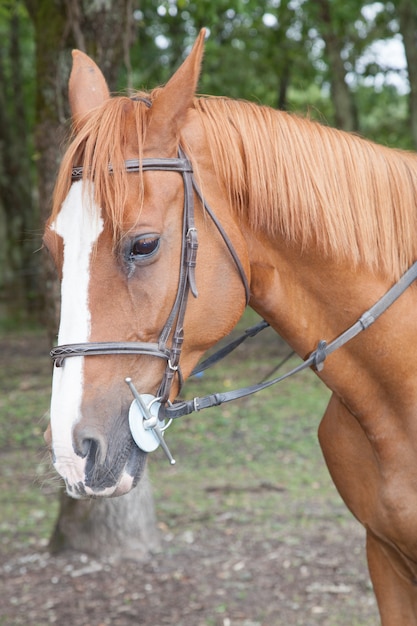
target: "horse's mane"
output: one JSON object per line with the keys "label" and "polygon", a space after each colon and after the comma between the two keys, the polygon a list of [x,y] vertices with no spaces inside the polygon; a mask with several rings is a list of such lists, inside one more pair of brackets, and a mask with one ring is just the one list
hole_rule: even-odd
{"label": "horse's mane", "polygon": [[305,247],[313,243],[324,255],[337,259],[360,263],[396,278],[417,259],[417,155],[383,147],[354,135],[332,129],[306,119],[251,103],[222,99],[203,99],[196,100],[196,109],[205,128],[218,176],[224,183],[237,210],[248,219],[252,228],[281,234],[289,241],[296,241]]}
{"label": "horse's mane", "polygon": [[[251,103],[221,98],[201,97],[195,99],[194,108],[204,128],[218,177],[228,191],[232,205],[252,229],[267,231],[298,243],[305,248],[312,244],[323,254],[334,260],[346,260],[356,265],[361,263],[396,280],[417,258],[417,155],[383,147],[350,134],[323,126],[315,122]],[[123,168],[126,131],[123,121],[128,98],[121,97],[108,100],[98,111],[92,113],[72,143],[64,159],[56,187],[53,215],[58,212],[69,188],[71,167],[80,157],[86,170],[94,172],[96,202],[107,210],[116,232],[122,222],[122,213],[127,191],[127,177]],[[139,146],[143,145],[146,132],[147,107],[141,102],[136,102],[136,130]],[[108,176],[108,162],[113,164],[118,175]],[[147,96],[151,100],[159,94],[156,90]],[[185,146],[191,158],[190,146]],[[143,186],[139,201],[143,201]]]}

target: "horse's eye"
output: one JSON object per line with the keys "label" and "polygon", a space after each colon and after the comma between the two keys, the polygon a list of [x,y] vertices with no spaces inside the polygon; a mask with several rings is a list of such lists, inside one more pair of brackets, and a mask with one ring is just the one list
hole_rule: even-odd
{"label": "horse's eye", "polygon": [[137,238],[132,242],[130,250],[128,255],[130,260],[136,260],[143,259],[152,255],[158,250],[160,242],[160,238],[155,235],[146,235]]}

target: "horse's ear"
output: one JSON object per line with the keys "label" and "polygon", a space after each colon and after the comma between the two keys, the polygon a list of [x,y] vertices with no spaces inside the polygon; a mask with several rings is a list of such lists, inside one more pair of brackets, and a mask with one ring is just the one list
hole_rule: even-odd
{"label": "horse's ear", "polygon": [[196,90],[199,77],[204,49],[204,42],[207,30],[202,28],[189,55],[164,87],[159,92],[150,110],[151,119],[146,137],[146,144],[147,150],[152,151],[157,150],[159,157],[162,150],[169,153],[177,144],[179,131],[184,123],[187,112],[191,106]]}
{"label": "horse's ear", "polygon": [[109,90],[105,79],[101,71],[92,59],[84,53],[78,50],[74,50],[72,54],[73,58],[73,65],[69,81],[69,101],[74,124],[77,129],[82,125],[82,121],[91,110],[99,106],[110,97]]}

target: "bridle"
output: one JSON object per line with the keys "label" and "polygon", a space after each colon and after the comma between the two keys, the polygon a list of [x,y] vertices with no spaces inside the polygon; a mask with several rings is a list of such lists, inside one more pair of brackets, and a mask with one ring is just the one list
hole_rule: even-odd
{"label": "bridle", "polygon": [[[124,162],[127,173],[145,172],[150,170],[178,172],[182,175],[184,188],[184,200],[180,268],[177,293],[172,309],[156,343],[146,342],[96,342],[59,345],[52,349],[50,354],[57,367],[61,366],[67,357],[102,355],[146,355],[164,359],[167,363],[163,378],[157,395],[160,402],[165,403],[168,399],[174,378],[178,374],[181,388],[183,382],[180,367],[180,358],[184,335],[184,320],[189,293],[196,297],[198,296],[195,277],[195,273],[198,245],[198,238],[194,214],[194,190],[219,231],[234,262],[241,277],[245,292],[246,301],[249,302],[249,286],[245,272],[232,243],[211,209],[203,198],[194,178],[192,165],[180,147],[178,158],[130,159]],[[80,180],[83,175],[83,167],[74,167],[72,171],[72,180]],[[109,173],[113,173],[113,167],[109,164]],[[171,336],[171,345],[167,345]]]}
{"label": "bridle", "polygon": [[[196,284],[195,273],[198,245],[198,237],[195,221],[194,191],[219,232],[233,260],[240,275],[245,292],[246,303],[248,303],[250,294],[248,280],[242,264],[230,239],[210,207],[203,197],[194,178],[192,164],[180,147],[177,158],[160,158],[130,159],[125,162],[125,170],[129,173],[152,171],[165,171],[181,173],[183,179],[184,197],[180,268],[177,292],[173,306],[157,342],[94,342],[59,345],[52,349],[50,354],[57,368],[62,366],[67,357],[103,355],[146,355],[166,360],[166,366],[156,399],[159,405],[164,405],[168,400],[175,376],[178,376],[180,390],[183,382],[180,366],[180,359],[184,336],[184,321],[189,294],[196,298],[198,294]],[[84,171],[82,165],[72,168],[72,181],[82,179]],[[137,401],[137,393],[130,379],[129,385]],[[109,164],[109,174],[113,174],[113,166]]]}
{"label": "bridle", "polygon": [[[250,395],[273,385],[309,367],[320,371],[327,356],[345,344],[376,321],[379,316],[417,279],[417,261],[412,265],[399,280],[367,311],[350,327],[329,343],[323,340],[319,341],[317,348],[298,366],[281,376],[251,386],[172,404],[168,400],[174,377],[178,375],[181,389],[182,381],[180,358],[184,335],[184,320],[189,293],[197,297],[195,274],[198,240],[194,217],[194,192],[217,228],[235,264],[242,281],[247,304],[250,296],[249,284],[242,264],[229,237],[201,193],[194,178],[192,165],[180,147],[177,158],[132,159],[125,161],[126,172],[134,173],[152,170],[176,172],[182,174],[184,189],[184,201],[180,269],[177,294],[172,309],[156,343],[136,342],[103,342],[60,345],[52,349],[50,354],[56,366],[61,367],[67,357],[102,355],[146,355],[164,359],[167,363],[161,384],[156,397],[138,393],[130,379],[126,379],[134,397],[130,412],[130,427],[136,443],[145,451],[150,451],[156,447],[147,448],[149,430],[156,437],[157,445],[161,444],[171,463],[175,463],[163,438],[165,419],[171,421],[182,416]],[[253,336],[269,325],[263,320],[194,369],[192,375],[202,371],[225,356],[249,337]],[[80,180],[83,176],[83,167],[73,167],[71,180]],[[109,174],[114,169],[109,164]],[[146,441],[141,437],[145,434]]]}

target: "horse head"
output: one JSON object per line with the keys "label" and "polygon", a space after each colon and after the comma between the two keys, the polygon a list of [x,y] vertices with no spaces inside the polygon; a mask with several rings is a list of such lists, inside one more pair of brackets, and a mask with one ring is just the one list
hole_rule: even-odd
{"label": "horse head", "polygon": [[[245,307],[245,292],[236,266],[214,224],[207,217],[200,198],[193,189],[188,170],[193,169],[203,193],[212,206],[222,211],[220,220],[247,275],[249,271],[246,250],[236,220],[229,211],[227,196],[217,182],[205,136],[193,113],[193,102],[201,64],[205,34],[203,30],[186,60],[164,87],[132,97],[111,97],[105,80],[98,66],[86,55],[76,50],[69,85],[69,95],[75,134],[64,158],[56,185],[53,211],[46,225],[44,241],[52,256],[61,280],[61,315],[58,339],[60,346],[70,345],[68,352],[55,360],[51,405],[51,421],[46,435],[55,467],[65,480],[68,493],[75,497],[120,495],[127,492],[140,480],[147,454],[134,443],[127,416],[133,399],[125,379],[130,378],[138,394],[149,394],[163,402],[175,400],[183,380],[189,375],[202,353],[232,329]],[[198,256],[189,261],[185,242],[194,231],[198,233]],[[192,225],[185,228],[189,202],[196,207]],[[123,353],[129,345],[140,346],[136,351]],[[178,363],[172,364],[172,344]],[[87,349],[98,345],[97,352]]]}

